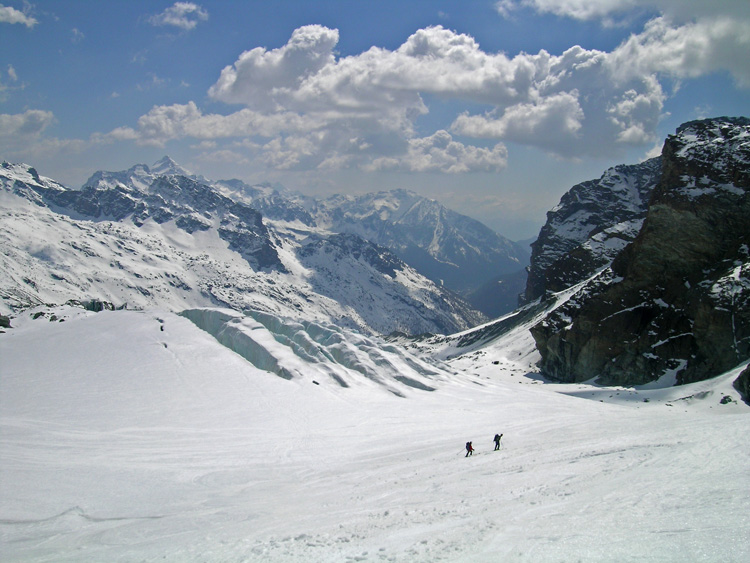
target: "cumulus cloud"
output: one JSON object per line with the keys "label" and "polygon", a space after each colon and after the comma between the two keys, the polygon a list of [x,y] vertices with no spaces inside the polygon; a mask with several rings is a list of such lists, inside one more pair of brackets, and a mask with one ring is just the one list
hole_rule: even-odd
{"label": "cumulus cloud", "polygon": [[19,24],[25,25],[30,29],[38,23],[36,19],[12,7],[8,7],[0,4],[0,23]]}
{"label": "cumulus cloud", "polygon": [[750,87],[750,25],[750,3],[746,0],[723,0],[719,3],[702,0],[599,0],[595,2],[588,0],[499,0],[495,7],[501,15],[508,17],[516,10],[523,7],[546,13],[583,20],[599,20],[606,24],[612,24],[615,18],[626,18],[634,14],[648,14],[652,16],[641,33],[634,34],[612,53],[613,63],[631,76],[647,76],[654,73],[663,73],[679,78],[691,78],[718,71],[728,71],[742,87]]}
{"label": "cumulus cloud", "polygon": [[153,107],[148,113],[140,117],[136,128],[122,127],[112,131],[107,135],[113,140],[135,140],[142,144],[161,146],[171,140],[186,138],[192,138],[205,140],[235,137],[258,136],[274,137],[281,131],[305,131],[315,128],[314,120],[288,112],[265,114],[248,109],[244,109],[229,115],[205,114],[191,101],[186,104],[177,104]]}
{"label": "cumulus cloud", "polygon": [[508,17],[521,8],[529,8],[539,13],[548,13],[563,17],[568,17],[581,20],[600,20],[607,24],[614,23],[612,18],[625,17],[629,13],[641,13],[662,14],[674,19],[683,20],[692,20],[696,18],[711,17],[720,14],[725,16],[750,18],[750,4],[744,0],[723,0],[719,2],[711,2],[704,0],[539,0],[498,0],[495,5],[498,12],[504,17]]}
{"label": "cumulus cloud", "polygon": [[495,172],[501,170],[507,166],[507,149],[504,145],[499,143],[490,149],[473,146],[468,146],[454,140],[447,131],[441,130],[430,136],[421,138],[410,139],[405,154],[394,157],[384,157],[375,159],[366,169],[371,170],[397,170],[411,172],[428,172],[461,173],[472,171],[480,171]]}
{"label": "cumulus cloud", "polygon": [[[502,0],[496,7],[509,13],[520,6],[581,19],[604,18],[633,9],[662,9],[665,15],[652,18],[640,33],[634,34],[610,52],[573,46],[557,56],[545,51],[509,55],[484,51],[473,37],[438,26],[418,30],[394,50],[373,47],[362,53],[341,57],[335,52],[340,32],[320,25],[307,25],[294,31],[286,44],[274,49],[258,47],[241,53],[234,63],[225,67],[208,93],[213,100],[242,107],[229,115],[204,114],[194,102],[156,107],[140,118],[136,127],[113,130],[107,137],[158,145],[187,136],[202,141],[232,138],[247,139],[246,150],[255,152],[270,167],[286,170],[328,170],[352,167],[367,170],[436,171],[454,173],[503,169],[507,161],[506,141],[537,147],[553,154],[570,158],[614,154],[624,147],[653,145],[666,98],[661,82],[664,78],[687,79],[723,69],[732,73],[740,84],[749,85],[750,19],[741,18],[744,4],[729,2],[737,18],[719,14],[678,22],[681,2],[666,0],[518,0]],[[419,118],[430,111],[424,99],[441,99],[483,108],[450,117],[437,131],[419,131]],[[487,139],[496,143],[491,149],[472,139]]]}
{"label": "cumulus cloud", "polygon": [[474,137],[500,138],[525,144],[533,144],[555,150],[559,153],[567,152],[564,147],[573,147],[580,139],[579,133],[583,126],[584,112],[580,104],[579,92],[574,90],[570,92],[562,92],[545,97],[541,97],[533,102],[514,104],[499,116],[492,112],[484,115],[471,115],[464,113],[455,120],[451,129],[463,135]]}
{"label": "cumulus cloud", "polygon": [[234,64],[223,69],[217,83],[210,88],[209,95],[219,100],[229,103],[237,103],[262,109],[271,109],[277,104],[276,99],[287,100],[300,86],[304,79],[335,63],[333,49],[339,40],[338,30],[329,29],[318,25],[308,25],[295,30],[287,44],[281,48],[269,50],[259,47],[242,53]]}
{"label": "cumulus cloud", "polygon": [[[665,99],[660,83],[638,68],[628,75],[619,71],[610,53],[574,47],[557,57],[541,50],[538,54],[522,53],[512,58],[502,53],[486,53],[472,37],[437,26],[416,31],[394,52],[374,47],[361,54],[337,59],[334,52],[339,32],[320,26],[299,28],[285,46],[272,50],[259,48],[243,53],[233,65],[226,67],[209,93],[215,100],[244,105],[258,112],[289,112],[314,118],[328,128],[345,127],[363,139],[372,131],[386,132],[401,138],[401,150],[407,151],[414,147],[416,119],[429,111],[421,96],[427,94],[446,99],[475,102],[490,107],[486,114],[458,115],[449,131],[467,137],[486,138],[530,144],[563,156],[581,156],[615,151],[618,146],[650,142]],[[373,149],[371,168],[413,161],[404,156],[380,155]],[[479,169],[479,160],[467,160],[469,169]],[[335,162],[352,162],[339,155]],[[445,169],[458,170],[460,166],[448,165]]]}
{"label": "cumulus cloud", "polygon": [[0,114],[0,136],[9,139],[38,137],[48,127],[53,123],[55,119],[52,112],[40,110],[28,110],[21,114]]}
{"label": "cumulus cloud", "polygon": [[612,52],[612,61],[618,70],[617,75],[627,77],[661,73],[680,78],[692,78],[724,69],[731,73],[740,85],[750,88],[750,18],[745,20],[721,16],[688,23],[675,27],[669,19],[661,17],[650,20],[641,34],[634,35]]}
{"label": "cumulus cloud", "polygon": [[199,22],[208,20],[208,12],[198,5],[191,2],[175,2],[174,4],[163,11],[162,13],[151,16],[148,20],[152,25],[159,26],[174,26],[186,31],[194,29]]}

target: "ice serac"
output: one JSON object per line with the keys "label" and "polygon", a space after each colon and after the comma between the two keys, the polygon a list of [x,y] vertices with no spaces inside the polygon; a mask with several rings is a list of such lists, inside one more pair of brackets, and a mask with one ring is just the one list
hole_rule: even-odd
{"label": "ice serac", "polygon": [[408,390],[433,391],[436,382],[445,376],[445,372],[375,337],[368,337],[330,325],[307,321],[300,321],[263,312],[250,310],[243,313],[227,309],[202,308],[183,311],[182,315],[213,336],[222,344],[240,355],[258,368],[286,379],[306,379],[318,383],[334,383],[342,387],[372,383],[398,396],[404,396]]}
{"label": "ice serac", "polygon": [[596,377],[603,384],[641,384],[669,375],[678,385],[713,377],[745,362],[750,355],[750,121],[746,118],[717,118],[686,123],[666,140],[662,153],[662,172],[651,198],[646,218],[636,240],[624,249],[605,272],[531,331],[542,356],[541,367],[549,377],[563,381],[581,381]]}
{"label": "ice serac", "polygon": [[610,264],[615,257],[626,245],[634,240],[642,225],[647,209],[650,196],[661,174],[661,158],[657,157],[636,165],[619,165],[609,169],[597,180],[586,181],[571,188],[561,199],[560,203],[547,214],[547,220],[536,241],[532,245],[532,254],[523,302],[528,303],[544,295],[546,291],[558,292],[584,281],[597,271]]}

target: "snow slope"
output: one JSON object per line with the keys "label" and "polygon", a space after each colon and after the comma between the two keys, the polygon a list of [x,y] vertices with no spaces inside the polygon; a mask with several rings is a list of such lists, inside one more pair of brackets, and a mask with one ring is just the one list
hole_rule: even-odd
{"label": "snow slope", "polygon": [[[610,389],[584,385],[550,386],[515,372],[531,361],[520,333],[509,333],[451,362],[451,369],[435,362],[433,375],[402,365],[403,375],[430,382],[433,392],[391,380],[401,396],[342,363],[329,364],[346,375],[349,386],[303,372],[289,380],[258,368],[184,317],[159,310],[86,312],[78,308],[26,311],[0,337],[0,529],[3,561],[258,561],[309,562],[384,561],[416,562],[565,561],[746,561],[750,559],[750,499],[748,495],[750,410],[730,387],[736,372],[693,386],[663,389]],[[299,355],[270,341],[263,349],[303,370]],[[267,320],[259,326],[245,324],[241,331],[290,334]],[[502,451],[491,451],[494,432],[504,433]],[[463,444],[472,439],[477,455],[465,459]]]}

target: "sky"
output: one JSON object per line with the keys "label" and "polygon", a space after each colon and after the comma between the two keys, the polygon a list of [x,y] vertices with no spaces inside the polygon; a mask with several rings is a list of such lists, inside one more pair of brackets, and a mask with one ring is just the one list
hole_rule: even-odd
{"label": "sky", "polygon": [[152,164],[167,154],[190,171],[214,179],[238,178],[250,183],[271,182],[309,195],[354,194],[401,188],[413,190],[480,221],[515,241],[536,236],[547,212],[573,184],[600,176],[610,166],[635,163],[658,154],[665,138],[684,122],[708,117],[750,115],[750,3],[745,0],[659,0],[317,1],[302,0],[250,1],[4,1],[0,3],[0,159],[31,164],[42,174],[77,189],[97,170],[124,170],[137,163]]}

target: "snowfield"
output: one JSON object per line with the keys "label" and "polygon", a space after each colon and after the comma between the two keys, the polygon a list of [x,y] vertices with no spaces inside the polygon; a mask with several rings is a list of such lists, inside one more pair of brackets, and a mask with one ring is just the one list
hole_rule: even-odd
{"label": "snowfield", "polygon": [[[268,341],[268,323],[245,323],[245,330],[283,365],[296,369],[290,379],[260,369],[184,317],[160,310],[87,312],[72,307],[23,312],[0,337],[0,546],[3,562],[123,561],[304,562],[395,561],[401,562],[750,561],[750,410],[730,384],[740,370],[691,386],[643,389],[544,384],[527,369],[534,360],[521,330],[454,360],[445,357],[424,370],[425,354],[409,359],[394,347],[379,380],[356,368],[375,356],[363,346],[349,347],[346,365],[336,361],[324,345],[306,374],[301,356],[276,331]],[[492,436],[503,432],[502,450],[493,452]],[[463,443],[472,440],[477,453],[466,459]],[[389,375],[393,365],[400,365],[402,380]]]}

